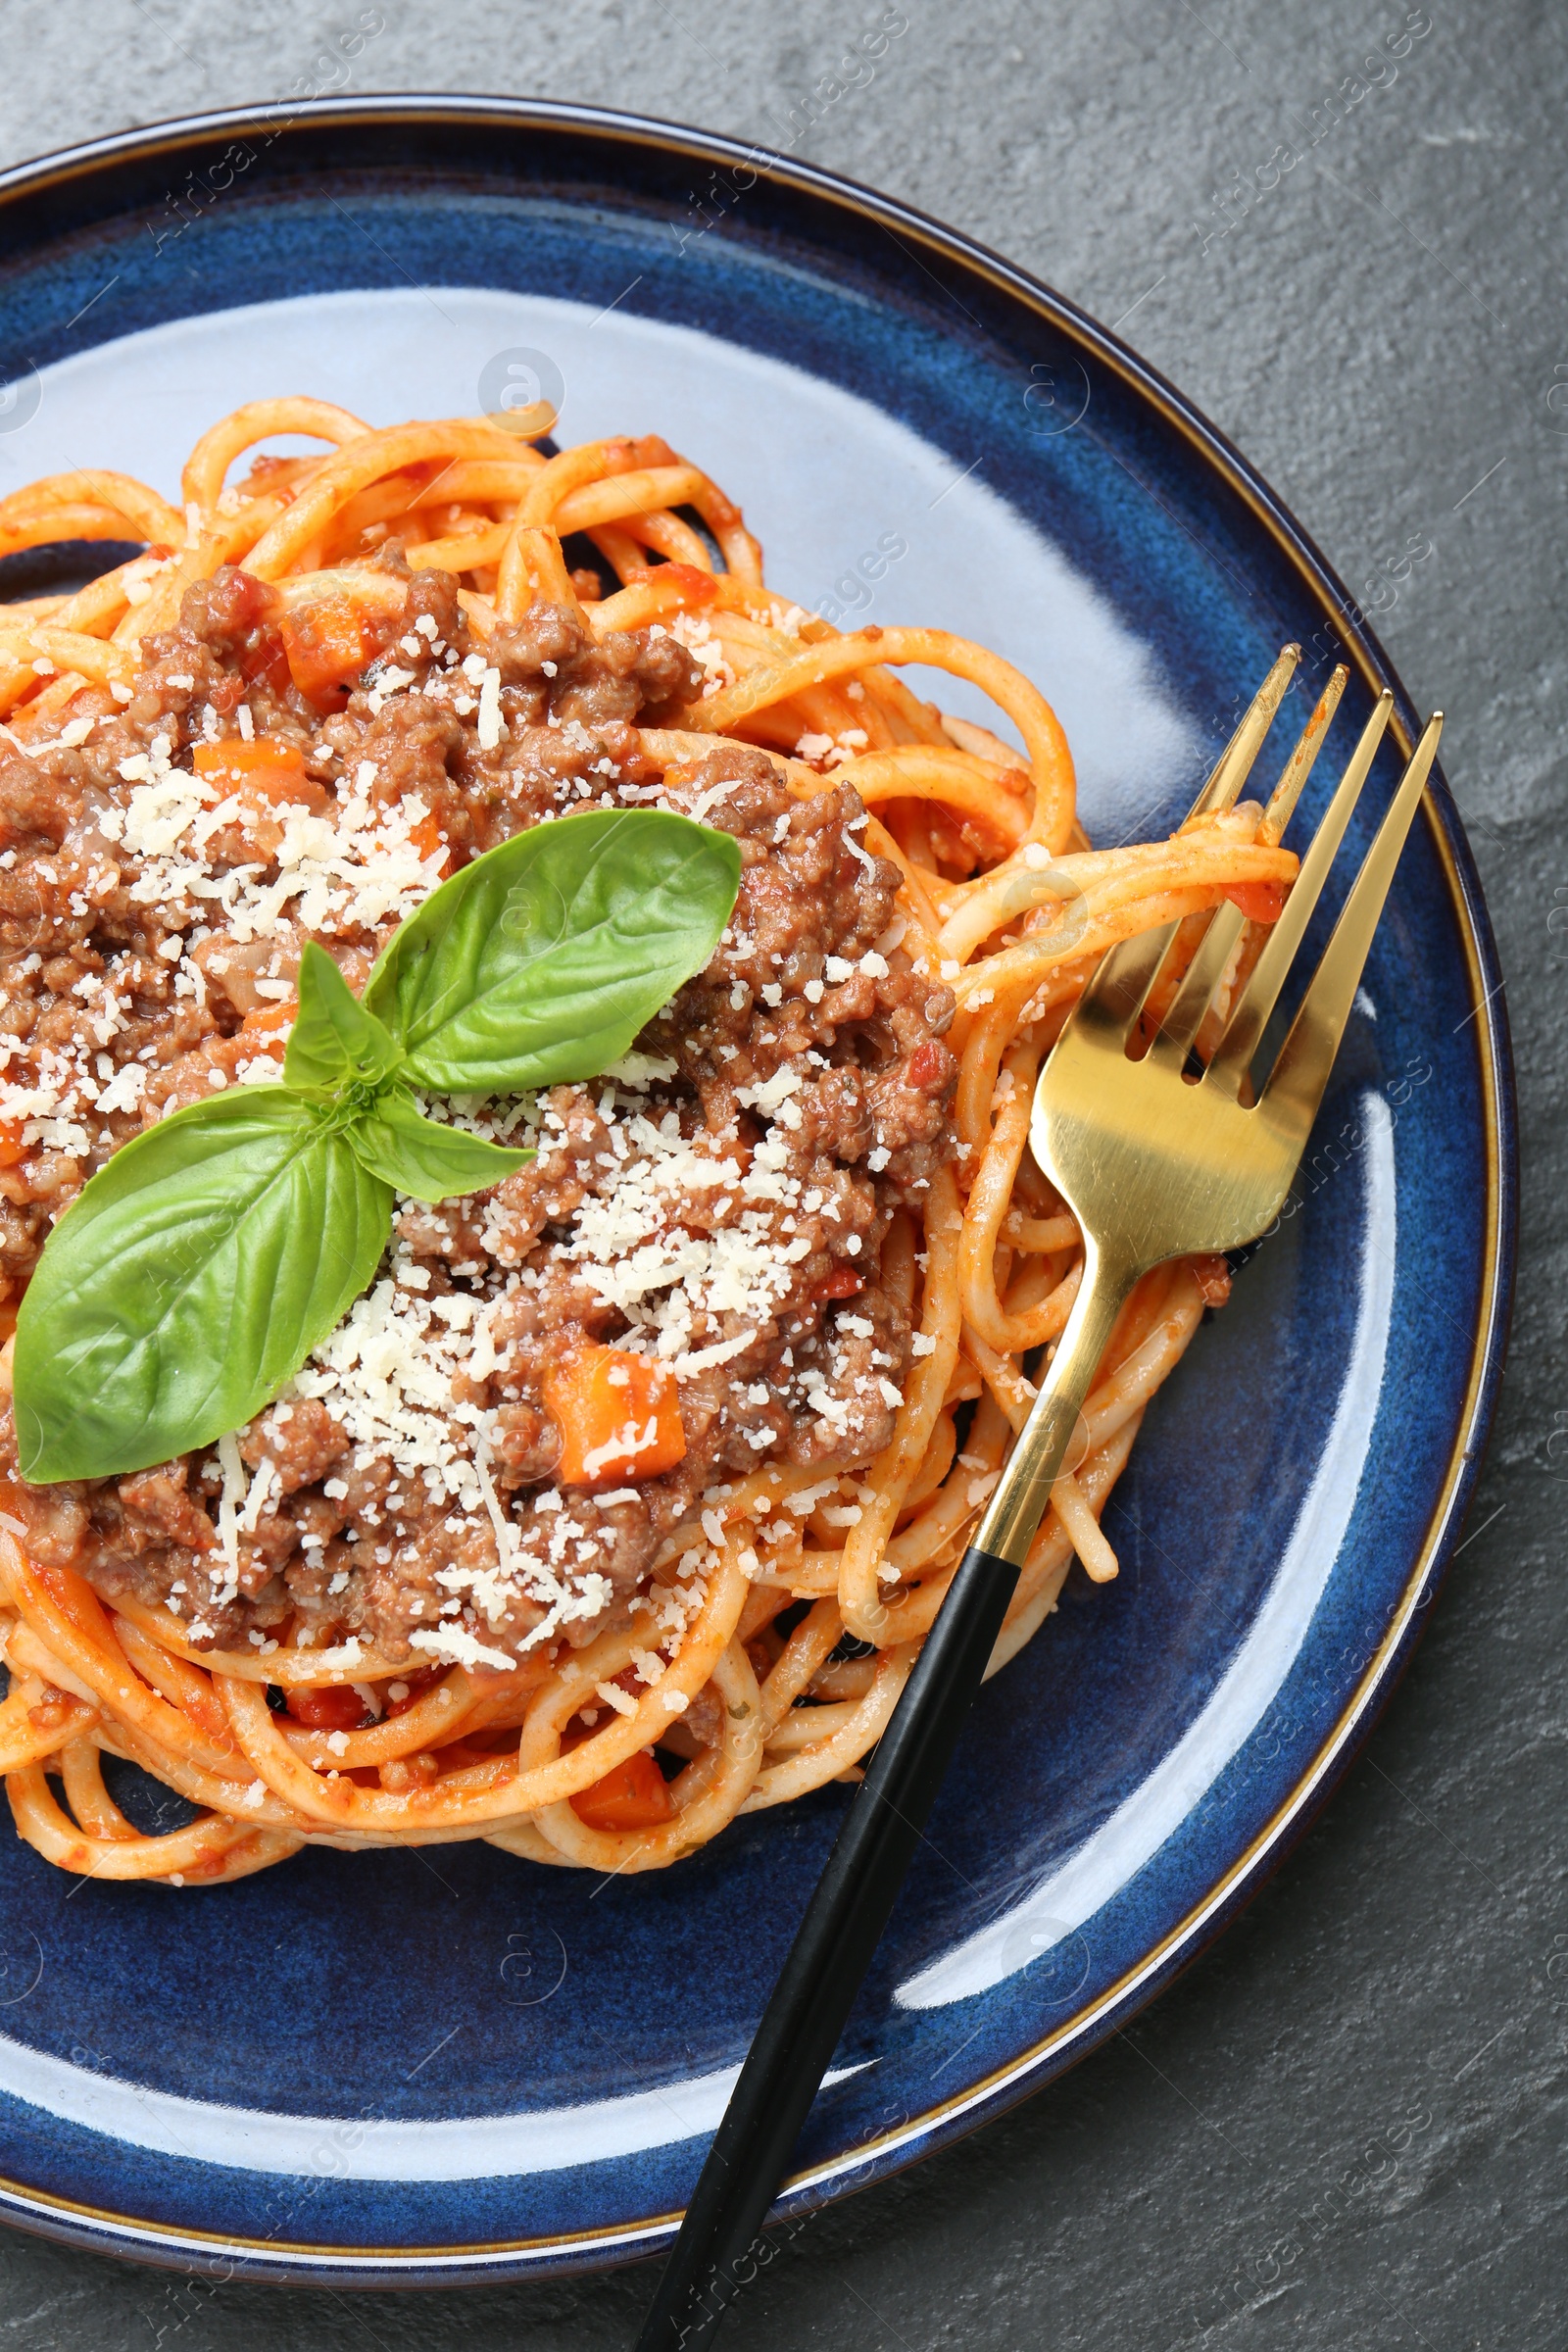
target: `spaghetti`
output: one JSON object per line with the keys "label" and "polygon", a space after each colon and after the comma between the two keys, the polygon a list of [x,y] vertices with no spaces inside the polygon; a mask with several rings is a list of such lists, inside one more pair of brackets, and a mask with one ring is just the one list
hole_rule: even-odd
{"label": "spaghetti", "polygon": [[[1077,1291],[1082,1237],[1026,1152],[1034,1074],[1101,954],[1121,938],[1235,901],[1248,918],[1231,982],[1245,971],[1296,867],[1278,842],[1293,792],[1208,813],[1166,841],[1094,853],[1076,823],[1072,757],[1050,704],[1010,663],[946,630],[871,625],[844,634],[769,590],[740,511],[701,469],[653,437],[540,451],[550,413],[372,428],[327,402],[253,402],[217,424],[190,454],[178,508],[118,472],[59,474],[0,501],[0,556],[66,541],[135,539],[145,551],[74,592],[0,606],[0,975],[7,997],[0,1116],[0,1259],[14,1311],[50,1223],[119,1144],[184,1101],[276,1076],[304,940],[318,939],[359,987],[377,949],[446,872],[514,830],[582,807],[671,807],[738,836],[746,874],[721,951],[604,1079],[525,1102],[458,1105],[482,1132],[537,1146],[535,1164],[489,1195],[404,1210],[381,1278],[277,1401],[243,1433],[132,1478],[26,1487],[4,1415],[0,1566],[9,1694],[0,1705],[0,1761],[20,1835],[67,1871],[185,1886],[226,1883],[299,1850],[481,1838],[536,1862],[630,1873],[675,1862],[735,1819],[858,1774],[889,1717]],[[1123,1313],[991,1662],[995,1672],[1039,1630],[1076,1555],[1097,1583],[1117,1573],[1100,1517],[1151,1399],[1228,1283],[1221,1260],[1150,1274]],[[196,1810],[184,1828],[146,1835],[110,1795],[103,1756],[133,1762]],[[897,674],[913,663],[982,688],[1023,747],[922,702]],[[233,487],[235,462],[282,434],[327,444],[325,456],[259,457]]]}

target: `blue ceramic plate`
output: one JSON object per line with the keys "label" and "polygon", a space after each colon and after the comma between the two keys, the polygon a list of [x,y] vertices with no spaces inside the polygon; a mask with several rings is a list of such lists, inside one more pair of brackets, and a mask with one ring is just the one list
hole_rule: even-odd
{"label": "blue ceramic plate", "polygon": [[[1279,730],[1297,730],[1335,658],[1353,673],[1331,754],[1393,674],[1339,584],[1271,493],[1201,418],[1103,332],[1026,277],[928,221],[837,181],[687,132],[558,107],[442,99],[317,105],[304,119],[217,117],[78,150],[2,183],[0,492],[65,465],[121,466],[171,491],[197,431],[242,399],[311,389],[384,422],[564,391],[564,435],[660,431],[743,499],[777,586],[831,616],[927,621],[984,639],[1041,681],[1074,743],[1089,832],[1102,843],[1167,830],[1283,642],[1307,650]],[[1321,1801],[1408,1656],[1468,1497],[1500,1362],[1512,1241],[1513,1117],[1493,941],[1451,800],[1437,780],[1400,870],[1295,1202],[1152,1408],[1107,1518],[1123,1573],[1108,1590],[1072,1577],[1050,1626],[985,1691],[781,2202],[796,2212],[887,2175],[1026,2095],[1128,2019],[1247,1899]],[[608,1883],[524,1866],[482,1844],[351,1857],[323,1850],[205,1897],[67,1879],[1,1830],[0,2213],[44,2233],[173,2265],[373,2283],[497,2278],[653,2252],[669,2233],[845,1801],[839,1789],[738,1826],[672,1873]],[[1391,743],[1367,798],[1381,805],[1396,765]]]}

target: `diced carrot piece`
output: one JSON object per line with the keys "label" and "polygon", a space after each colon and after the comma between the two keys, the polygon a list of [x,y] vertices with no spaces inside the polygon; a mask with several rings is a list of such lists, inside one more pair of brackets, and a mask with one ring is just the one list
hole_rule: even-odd
{"label": "diced carrot piece", "polygon": [[364,1701],[350,1685],[318,1687],[298,1686],[287,1689],[285,1701],[287,1714],[296,1722],[309,1728],[326,1731],[355,1729],[363,1722],[366,1712]]}
{"label": "diced carrot piece", "polygon": [[350,598],[338,595],[284,612],[280,626],[290,673],[297,688],[311,701],[328,709],[341,707],[344,691],[375,656],[376,646],[367,635],[362,614]]}
{"label": "diced carrot piece", "polygon": [[10,1167],[18,1163],[24,1155],[25,1148],[23,1141],[24,1122],[17,1119],[2,1119],[0,1123],[0,1167]]}
{"label": "diced carrot piece", "polygon": [[571,1807],[586,1826],[603,1832],[653,1828],[673,1818],[675,1808],[656,1760],[645,1749],[632,1755],[598,1782],[570,1797]]}
{"label": "diced carrot piece", "polygon": [[847,1265],[839,1265],[831,1270],[817,1287],[816,1296],[821,1300],[845,1299],[858,1296],[864,1287],[864,1277]]}
{"label": "diced carrot piece", "polygon": [[423,862],[440,853],[442,861],[441,870],[443,877],[453,869],[454,862],[452,851],[442,837],[440,820],[435,811],[429,811],[411,829],[410,840]]}
{"label": "diced carrot piece", "polygon": [[297,998],[283,1002],[269,1004],[256,1007],[243,1018],[239,1033],[240,1039],[260,1053],[281,1055],[286,1050],[287,1032],[298,1016],[299,1008]]}
{"label": "diced carrot piece", "polygon": [[246,1014],[241,1024],[241,1034],[247,1038],[254,1037],[264,1043],[291,1026],[298,1016],[299,1007],[297,998],[259,1006]]}
{"label": "diced carrot piece", "polygon": [[306,773],[303,756],[298,746],[271,738],[232,739],[218,744],[203,744],[193,749],[195,770],[224,801],[236,804],[230,817],[249,854],[267,861],[276,855],[284,837],[283,808],[303,807],[320,816],[333,807],[330,791]]}
{"label": "diced carrot piece", "polygon": [[1287,885],[1272,881],[1260,881],[1236,885],[1225,893],[1226,898],[1248,919],[1264,924],[1274,924],[1282,911],[1287,894]]}
{"label": "diced carrot piece", "polygon": [[237,737],[220,742],[196,744],[192,752],[194,772],[227,794],[242,792],[274,802],[297,801],[315,792],[306,779],[303,753],[298,746],[266,736],[247,741]]}
{"label": "diced carrot piece", "polygon": [[546,1375],[542,1385],[546,1405],[562,1431],[562,1450],[556,1474],[561,1483],[591,1487],[658,1476],[675,1466],[686,1454],[686,1443],[672,1374],[649,1359],[611,1348],[588,1344]]}

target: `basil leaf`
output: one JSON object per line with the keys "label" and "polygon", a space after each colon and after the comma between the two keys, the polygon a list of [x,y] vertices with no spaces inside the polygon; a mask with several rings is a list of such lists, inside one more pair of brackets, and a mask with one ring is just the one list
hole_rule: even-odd
{"label": "basil leaf", "polygon": [[590,1077],[626,1051],[641,1028],[711,956],[733,907],[742,867],[734,839],[668,811],[589,811],[536,826],[488,853],[442,884],[396,933],[373,969],[363,1000],[404,1048],[407,1076],[432,1092],[491,1095]]}
{"label": "basil leaf", "polygon": [[54,1228],[22,1304],[15,1343],[14,1407],[23,1476],[33,1482],[103,1477],[141,1469],[211,1442],[249,1421],[331,1330],[372,1277],[390,1231],[391,1194],[311,1105],[281,1086],[242,1088],[175,1113],[118,1151]]}
{"label": "basil leaf", "polygon": [[462,1129],[440,1124],[421,1115],[404,1090],[395,1087],[382,1096],[371,1110],[360,1115],[341,1130],[363,1166],[400,1192],[428,1202],[489,1188],[535,1157],[532,1149],[508,1149]]}
{"label": "basil leaf", "polygon": [[400,1058],[396,1044],[381,1022],[366,1010],[347,984],[335,960],[313,940],[305,945],[299,971],[299,1011],[289,1036],[284,1062],[284,1080],[290,1088],[336,1092],[357,1082],[374,1084],[386,1077]]}

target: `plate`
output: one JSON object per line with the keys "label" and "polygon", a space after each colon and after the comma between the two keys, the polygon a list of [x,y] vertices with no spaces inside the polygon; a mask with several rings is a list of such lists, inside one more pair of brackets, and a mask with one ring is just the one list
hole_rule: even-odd
{"label": "plate", "polygon": [[[2,181],[0,492],[66,465],[120,466],[170,489],[196,433],[242,399],[312,389],[382,422],[561,395],[564,436],[661,431],[743,500],[776,586],[836,620],[918,620],[981,638],[1041,682],[1074,744],[1089,833],[1102,844],[1170,829],[1282,642],[1306,654],[1278,725],[1294,733],[1337,658],[1352,670],[1331,756],[1387,682],[1399,711],[1350,844],[1358,855],[1409,743],[1413,713],[1355,607],[1273,494],[1192,408],[1099,327],[1018,271],[906,210],[816,172],[687,131],[564,106],[405,99],[317,104],[305,116],[214,116],[78,149]],[[1474,1479],[1499,1370],[1511,1267],[1516,1146],[1495,953],[1452,799],[1437,777],[1404,858],[1291,1207],[1152,1407],[1106,1519],[1123,1570],[1107,1590],[1073,1576],[1049,1626],[984,1691],[777,2210],[797,2214],[924,2156],[1041,2085],[1128,2020],[1253,1892],[1324,1797],[1392,1687],[1425,1619]],[[840,1789],[739,1824],[673,1872],[607,1883],[524,1866],[482,1844],[349,1856],[321,1850],[205,1897],[67,1879],[0,1831],[0,2215],[52,2236],[194,2270],[371,2284],[488,2280],[624,2260],[666,2241],[847,1798]]]}

